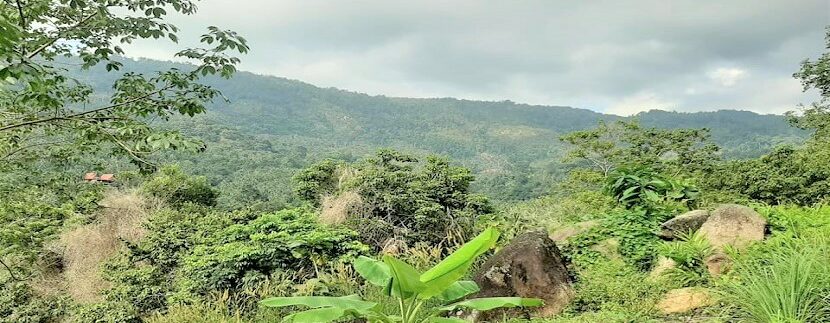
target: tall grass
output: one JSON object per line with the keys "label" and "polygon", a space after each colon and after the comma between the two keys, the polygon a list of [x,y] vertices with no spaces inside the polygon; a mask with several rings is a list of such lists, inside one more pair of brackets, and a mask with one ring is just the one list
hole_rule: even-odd
{"label": "tall grass", "polygon": [[792,238],[788,241],[781,239],[774,249],[763,252],[762,257],[740,263],[735,269],[735,279],[726,283],[724,287],[724,296],[735,308],[737,318],[753,322],[830,322],[830,266],[830,239],[821,230],[811,234]]}

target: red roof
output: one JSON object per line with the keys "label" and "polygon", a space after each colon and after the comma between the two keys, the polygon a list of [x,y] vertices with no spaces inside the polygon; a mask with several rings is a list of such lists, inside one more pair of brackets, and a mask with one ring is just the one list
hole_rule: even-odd
{"label": "red roof", "polygon": [[83,178],[86,181],[92,181],[96,179],[96,172],[88,172],[90,173],[86,173]]}
{"label": "red roof", "polygon": [[109,182],[113,182],[114,180],[114,174],[102,174],[99,178],[100,181]]}

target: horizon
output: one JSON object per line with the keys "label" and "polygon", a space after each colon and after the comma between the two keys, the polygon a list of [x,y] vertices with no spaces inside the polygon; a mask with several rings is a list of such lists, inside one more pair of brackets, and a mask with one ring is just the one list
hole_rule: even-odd
{"label": "horizon", "polygon": [[[481,101],[512,101],[535,105],[576,107],[623,116],[654,109],[683,112],[737,109],[766,114],[781,114],[818,97],[815,93],[802,93],[801,85],[792,76],[803,59],[817,56],[823,49],[823,33],[830,14],[830,2],[813,0],[793,4],[783,1],[759,3],[748,1],[721,3],[635,1],[628,3],[602,3],[528,2],[521,5],[505,2],[412,3],[367,1],[359,4],[258,0],[238,3],[200,2],[197,16],[170,15],[170,21],[181,28],[180,44],[189,46],[207,26],[206,21],[237,31],[254,45],[239,68],[253,73],[295,79],[324,88],[331,87],[373,95],[418,98],[449,97]],[[128,56],[171,60],[176,44],[140,41],[126,47]],[[249,19],[234,19],[243,13],[254,13]]]}

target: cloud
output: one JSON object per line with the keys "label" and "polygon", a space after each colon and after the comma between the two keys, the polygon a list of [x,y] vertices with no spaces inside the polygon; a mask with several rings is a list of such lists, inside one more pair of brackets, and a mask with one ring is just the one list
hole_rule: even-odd
{"label": "cloud", "polygon": [[641,112],[655,109],[664,110],[673,110],[673,107],[678,103],[669,101],[659,97],[659,95],[653,92],[642,92],[633,95],[621,98],[618,103],[616,103],[609,108],[606,112],[623,116],[630,116]]}
{"label": "cloud", "polygon": [[735,85],[738,81],[742,79],[747,75],[747,71],[742,69],[736,68],[717,68],[707,74],[710,78],[719,84],[725,87],[730,87]]}
{"label": "cloud", "polygon": [[[823,34],[830,6],[826,0],[784,1],[670,1],[644,0],[622,1],[438,1],[399,1],[377,0],[352,1],[217,0],[200,2],[200,12],[194,16],[172,18],[183,31],[182,39],[196,39],[208,24],[237,30],[249,40],[253,51],[245,57],[241,69],[306,81],[324,87],[330,86],[372,94],[417,97],[452,97],[489,100],[509,100],[534,104],[565,105],[626,114],[638,104],[658,106],[669,103],[674,109],[682,111],[740,108],[763,112],[778,112],[782,106],[811,101],[813,96],[790,90],[799,84],[791,76],[802,59],[818,56],[823,50]],[[156,42],[138,42],[128,48],[130,55],[168,59],[177,47]],[[758,99],[759,91],[776,98],[763,102]]]}

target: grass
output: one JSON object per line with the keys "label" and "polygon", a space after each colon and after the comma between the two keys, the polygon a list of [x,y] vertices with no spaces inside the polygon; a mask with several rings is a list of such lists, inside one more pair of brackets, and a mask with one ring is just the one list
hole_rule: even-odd
{"label": "grass", "polygon": [[752,322],[830,322],[830,260],[830,226],[828,221],[830,214],[824,206],[812,210],[796,208],[776,208],[766,214],[773,216],[785,231],[778,232],[765,243],[736,256],[737,262],[730,279],[725,282],[722,288],[725,298],[732,307],[732,318]]}

